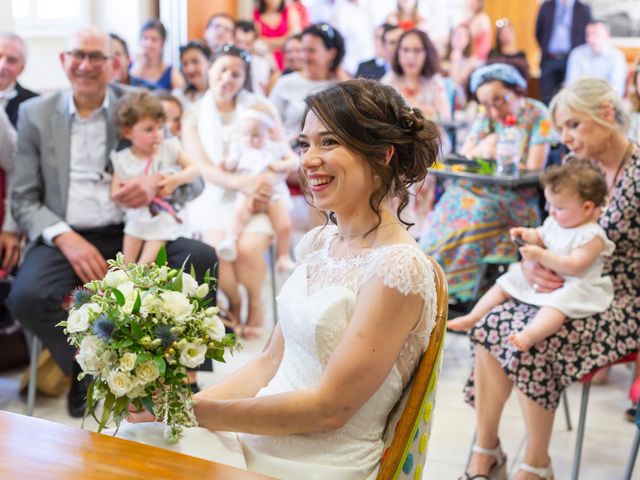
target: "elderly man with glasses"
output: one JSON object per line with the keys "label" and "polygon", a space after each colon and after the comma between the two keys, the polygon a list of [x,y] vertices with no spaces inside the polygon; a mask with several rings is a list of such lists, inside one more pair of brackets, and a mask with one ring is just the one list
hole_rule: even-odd
{"label": "elderly man with glasses", "polygon": [[[113,56],[112,44],[107,34],[95,28],[87,28],[74,34],[59,59],[71,86],[55,93],[25,102],[20,111],[12,188],[12,211],[17,222],[28,235],[27,253],[15,281],[7,303],[14,317],[41,339],[66,374],[73,374],[73,381],[68,400],[68,409],[71,416],[82,416],[85,406],[86,386],[76,380],[80,368],[74,361],[74,350],[66,341],[64,333],[56,324],[67,317],[62,305],[68,293],[76,286],[103,277],[107,270],[107,260],[121,250],[123,231],[121,207],[137,208],[148,204],[156,193],[159,176],[138,177],[123,183],[120,188],[111,195],[111,177],[108,158],[117,141],[112,115],[119,99],[129,91],[128,87],[110,83],[118,61]],[[197,242],[181,238],[166,245],[171,265],[181,265],[187,255],[200,277],[208,267],[213,271],[216,260],[214,249]]]}

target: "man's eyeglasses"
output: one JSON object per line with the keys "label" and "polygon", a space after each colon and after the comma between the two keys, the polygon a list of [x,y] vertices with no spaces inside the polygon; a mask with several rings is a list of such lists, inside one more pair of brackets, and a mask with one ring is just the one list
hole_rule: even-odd
{"label": "man's eyeglasses", "polygon": [[111,57],[108,56],[99,51],[87,52],[80,50],[65,51],[66,55],[70,56],[75,63],[81,63],[87,58],[92,66],[99,66],[103,65],[105,61]]}
{"label": "man's eyeglasses", "polygon": [[498,29],[504,28],[505,27],[509,25],[510,23],[509,19],[505,17],[506,18],[501,18],[496,20],[495,24]]}

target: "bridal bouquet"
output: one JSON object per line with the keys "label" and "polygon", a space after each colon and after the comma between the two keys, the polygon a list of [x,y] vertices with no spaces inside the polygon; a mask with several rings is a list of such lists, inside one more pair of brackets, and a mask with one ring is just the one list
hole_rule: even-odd
{"label": "bridal bouquet", "polygon": [[[223,322],[217,315],[218,309],[206,298],[212,281],[207,271],[204,283],[199,285],[192,270],[190,275],[183,270],[169,268],[166,263],[166,251],[162,247],[154,265],[125,264],[120,253],[115,260],[109,260],[109,270],[104,279],[90,282],[74,291],[68,319],[60,323],[68,337],[69,343],[78,348],[77,360],[82,369],[81,378],[88,374],[94,377],[87,392],[87,414],[91,414],[98,424],[99,433],[112,418],[117,428],[128,413],[129,406],[134,405],[138,409],[146,408],[166,424],[165,437],[170,443],[177,443],[182,435],[182,428],[197,425],[194,413],[190,387],[186,382],[186,369],[198,367],[208,358],[223,362],[225,350],[232,350],[235,343],[233,334],[226,334]],[[95,406],[103,398],[104,408],[98,419]]]}

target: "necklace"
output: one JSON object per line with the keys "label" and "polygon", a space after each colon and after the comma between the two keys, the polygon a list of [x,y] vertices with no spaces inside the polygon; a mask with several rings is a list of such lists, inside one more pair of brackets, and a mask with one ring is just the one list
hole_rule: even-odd
{"label": "necklace", "polygon": [[623,168],[628,162],[633,152],[633,142],[629,139],[625,153],[620,163],[617,168],[613,178],[609,186],[608,191],[609,196],[610,196],[616,184],[619,175]]}

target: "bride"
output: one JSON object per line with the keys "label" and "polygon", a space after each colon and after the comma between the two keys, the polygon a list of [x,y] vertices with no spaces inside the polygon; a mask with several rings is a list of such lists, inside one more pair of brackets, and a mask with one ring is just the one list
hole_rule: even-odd
{"label": "bride", "polygon": [[171,447],[162,440],[162,428],[148,412],[131,413],[128,424],[122,426],[118,435],[283,479],[318,479],[349,480],[375,478],[383,447],[382,437],[388,414],[400,396],[429,341],[434,322],[436,296],[432,266],[404,226],[400,214],[408,199],[408,188],[414,183],[423,181],[439,150],[438,128],[413,109],[390,87],[363,79],[343,82],[307,98],[301,139],[301,178],[312,206],[328,214],[329,223],[306,233],[297,248],[298,267],[283,286],[278,299],[281,320],[264,352],[225,381],[195,396],[195,411],[200,427],[187,429],[181,443]]}

